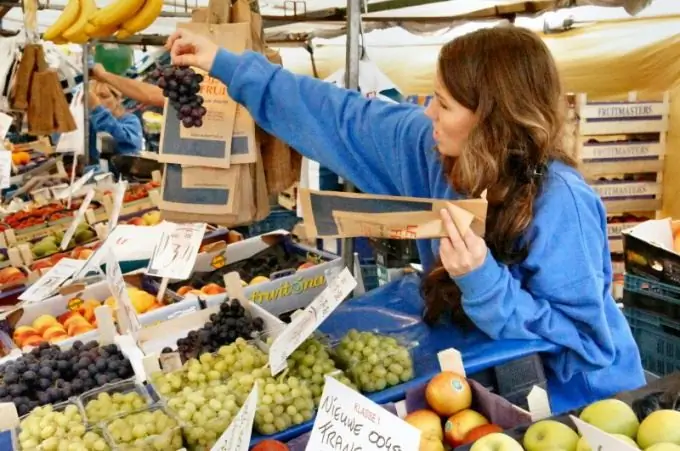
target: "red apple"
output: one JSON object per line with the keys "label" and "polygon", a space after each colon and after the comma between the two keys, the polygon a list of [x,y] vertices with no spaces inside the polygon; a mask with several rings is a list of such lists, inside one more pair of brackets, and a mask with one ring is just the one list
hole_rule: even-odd
{"label": "red apple", "polygon": [[477,427],[471,430],[465,437],[462,444],[468,444],[472,443],[485,436],[494,433],[499,433],[503,431],[501,427],[495,424],[486,424]]}
{"label": "red apple", "polygon": [[437,413],[441,416],[448,417],[458,412],[470,407],[472,400],[472,395],[470,387],[466,379],[462,376],[453,372],[444,371],[438,374],[428,383],[426,390],[426,399],[429,406]]}
{"label": "red apple", "polygon": [[260,442],[251,449],[251,451],[289,451],[289,447],[285,444],[279,441],[275,440],[264,440]]}
{"label": "red apple", "polygon": [[466,409],[451,416],[446,422],[444,436],[446,443],[454,447],[461,445],[468,434],[474,429],[483,425],[488,424],[488,420],[481,414],[471,409]]}

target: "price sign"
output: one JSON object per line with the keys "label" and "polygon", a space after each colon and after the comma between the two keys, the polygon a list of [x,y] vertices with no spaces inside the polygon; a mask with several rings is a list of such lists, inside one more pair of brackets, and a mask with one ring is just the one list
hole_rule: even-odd
{"label": "price sign", "polygon": [[11,430],[19,426],[20,422],[16,407],[13,402],[4,402],[0,404],[0,431]]}
{"label": "price sign", "polygon": [[269,357],[269,362],[273,376],[287,368],[286,360],[325,320],[350,293],[356,287],[357,282],[348,269],[344,268],[336,278],[332,280],[324,290],[297,316],[293,320],[275,340],[270,348]]}
{"label": "price sign", "polygon": [[160,237],[155,247],[146,273],[150,275],[163,278],[184,280],[190,277],[195,263],[206,228],[206,223],[191,223],[183,224],[165,223]]}
{"label": "price sign", "polygon": [[0,150],[0,188],[4,189],[11,186],[11,179],[12,157],[12,152]]}
{"label": "price sign", "polygon": [[129,325],[133,334],[142,328],[135,310],[128,295],[126,284],[123,278],[120,266],[113,252],[109,250],[106,260],[106,279],[119,308],[124,310],[130,324]]}
{"label": "price sign", "polygon": [[118,220],[122,206],[125,193],[127,187],[127,183],[123,181],[119,181],[114,187],[113,192],[113,199],[112,212],[111,212],[107,228],[109,233],[114,229],[118,222]]}
{"label": "price sign", "polygon": [[627,443],[611,435],[606,433],[598,428],[587,423],[575,417],[570,415],[571,419],[577,427],[580,433],[585,439],[590,447],[594,451],[635,451],[639,449]]}
{"label": "price sign", "polygon": [[215,444],[210,451],[248,451],[252,432],[254,419],[257,407],[258,396],[258,386],[256,382],[246,401],[232,421],[228,428],[219,438]]}
{"label": "price sign", "polygon": [[367,398],[327,375],[318,411],[307,446],[305,451],[334,451],[339,449],[348,450],[377,451],[418,451],[420,444],[420,431]]}
{"label": "price sign", "polygon": [[8,132],[13,122],[13,118],[10,116],[4,113],[0,112],[0,141],[3,141],[5,139]]}
{"label": "price sign", "polygon": [[94,189],[90,189],[87,194],[80,207],[76,213],[74,219],[67,230],[64,234],[60,247],[62,251],[66,249],[74,234],[76,230],[78,225],[83,219],[86,211],[95,194]]}
{"label": "price sign", "polygon": [[66,258],[63,258],[44,275],[26,290],[19,298],[19,299],[28,303],[33,303],[41,301],[49,297],[78,270],[84,265],[85,261]]}
{"label": "price sign", "polygon": [[94,168],[85,174],[80,178],[74,182],[68,187],[66,189],[62,190],[55,194],[56,199],[60,199],[70,198],[82,188],[89,180],[94,174]]}

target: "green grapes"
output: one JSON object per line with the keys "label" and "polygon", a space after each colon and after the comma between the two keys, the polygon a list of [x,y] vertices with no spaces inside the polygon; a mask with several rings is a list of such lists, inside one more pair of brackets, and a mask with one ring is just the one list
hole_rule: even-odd
{"label": "green grapes", "polygon": [[85,411],[88,423],[94,423],[108,419],[122,414],[140,410],[148,406],[147,400],[141,395],[135,391],[131,391],[127,393],[115,393],[101,392],[95,398],[85,401]]}
{"label": "green grapes", "polygon": [[264,435],[269,435],[286,430],[292,426],[311,420],[314,414],[315,404],[312,392],[305,382],[296,377],[280,376],[274,379],[268,369],[259,374],[255,381],[258,385],[259,398],[254,422],[256,431]]}
{"label": "green grapes", "polygon": [[177,450],[182,448],[182,434],[177,421],[166,413],[160,407],[141,412],[129,414],[110,421],[106,424],[106,429],[117,448],[122,451],[156,451]]}
{"label": "green grapes", "polygon": [[414,375],[412,359],[409,350],[392,337],[366,332],[359,332],[353,329],[343,337],[335,350],[337,357],[349,371],[349,375],[362,392],[375,392],[413,379]]}
{"label": "green grapes", "polygon": [[63,409],[55,410],[51,404],[36,408],[21,421],[18,437],[19,448],[23,451],[110,451],[109,445],[101,435],[93,430],[89,431],[83,423],[83,419],[78,408],[73,404],[68,404]]}

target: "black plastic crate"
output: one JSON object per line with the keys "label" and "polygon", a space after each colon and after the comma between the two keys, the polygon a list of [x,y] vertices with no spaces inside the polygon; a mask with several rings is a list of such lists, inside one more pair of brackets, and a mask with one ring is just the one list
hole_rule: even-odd
{"label": "black plastic crate", "polygon": [[625,307],[631,307],[660,314],[665,315],[674,320],[680,321],[680,287],[678,287],[631,274],[626,274],[624,278],[624,293],[622,301]]}
{"label": "black plastic crate", "polygon": [[399,268],[408,266],[411,263],[419,263],[419,258],[415,240],[400,240],[378,239],[370,239],[370,243],[373,248],[373,252],[377,263],[388,268]]}
{"label": "black plastic crate", "polygon": [[639,348],[644,369],[656,375],[664,376],[680,370],[680,322],[661,314],[627,306],[623,311],[629,323],[632,333]]}

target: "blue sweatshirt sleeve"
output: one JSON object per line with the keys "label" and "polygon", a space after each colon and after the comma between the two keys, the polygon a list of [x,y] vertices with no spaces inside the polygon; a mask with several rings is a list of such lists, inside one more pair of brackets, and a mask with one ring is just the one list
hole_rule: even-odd
{"label": "blue sweatshirt sleeve", "polygon": [[131,114],[126,114],[119,118],[117,118],[106,108],[100,105],[91,110],[90,119],[93,131],[98,132],[106,132],[110,134],[116,142],[116,147],[119,154],[134,154],[142,150],[143,138],[142,128],[139,118]]}
{"label": "blue sweatshirt sleeve", "polygon": [[[283,140],[305,156],[320,163],[356,185],[361,191],[379,194],[428,196],[427,164],[423,161],[426,147],[433,145],[430,122],[418,106],[405,104],[394,104],[376,99],[366,99],[359,94],[311,77],[296,75],[268,62],[262,55],[252,52],[237,55],[222,49],[218,52],[210,73],[225,84],[232,98],[247,108],[260,127]],[[405,185],[403,174],[410,167],[411,174],[419,172],[423,174],[415,188]]]}
{"label": "blue sweatshirt sleeve", "polygon": [[611,264],[605,259],[609,258],[606,232],[606,213],[600,199],[583,181],[568,184],[558,175],[554,175],[547,190],[536,204],[533,224],[527,238],[530,244],[528,257],[518,268],[523,274],[513,274],[507,266],[496,261],[489,251],[483,266],[465,275],[454,278],[463,295],[463,309],[474,323],[493,339],[544,339],[562,346],[566,350],[552,357],[551,367],[561,381],[567,381],[576,373],[603,368],[610,365],[616,357],[616,348],[606,316],[606,309],[612,308],[614,301],[609,293],[610,283],[605,283],[605,278],[611,278]]}

